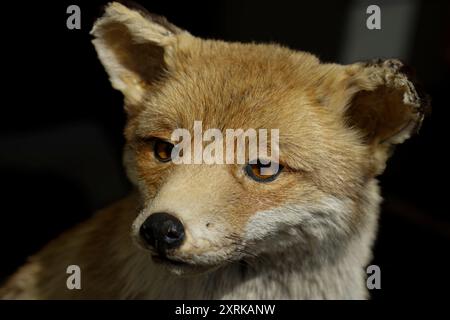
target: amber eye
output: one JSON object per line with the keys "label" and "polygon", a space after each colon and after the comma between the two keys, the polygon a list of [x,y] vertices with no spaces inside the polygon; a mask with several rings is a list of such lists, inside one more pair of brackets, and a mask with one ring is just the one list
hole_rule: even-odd
{"label": "amber eye", "polygon": [[262,164],[259,160],[254,164],[247,164],[245,168],[246,174],[254,180],[260,182],[269,182],[275,180],[282,170],[283,166],[278,163],[278,169],[276,165],[271,169],[272,163]]}
{"label": "amber eye", "polygon": [[154,141],[153,146],[153,147],[155,158],[162,162],[167,162],[171,160],[171,153],[174,146],[174,145],[168,142],[161,140],[158,139]]}

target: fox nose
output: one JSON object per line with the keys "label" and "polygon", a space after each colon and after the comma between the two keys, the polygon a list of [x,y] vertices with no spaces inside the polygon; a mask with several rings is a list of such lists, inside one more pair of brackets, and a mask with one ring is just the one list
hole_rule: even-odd
{"label": "fox nose", "polygon": [[179,247],[183,242],[185,234],[183,225],[179,219],[174,216],[164,212],[158,212],[150,215],[141,226],[140,230],[140,234],[147,244],[155,248],[160,254],[164,255],[167,250]]}

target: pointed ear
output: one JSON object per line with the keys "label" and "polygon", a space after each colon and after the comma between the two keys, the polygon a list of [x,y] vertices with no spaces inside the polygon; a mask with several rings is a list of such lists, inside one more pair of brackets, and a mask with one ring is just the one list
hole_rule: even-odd
{"label": "pointed ear", "polygon": [[[370,146],[373,152],[374,169],[377,175],[384,170],[385,163],[391,152],[392,146],[403,142],[419,130],[426,112],[430,110],[430,101],[427,95],[420,90],[414,78],[407,68],[399,60],[379,60],[363,63],[358,63],[347,66],[342,66],[343,73],[339,72],[339,80],[332,85],[335,92],[328,101],[331,105],[344,115],[347,125],[359,133],[364,143]],[[336,64],[329,67],[336,71]]]}
{"label": "pointed ear", "polygon": [[397,144],[401,143],[418,131],[422,123],[425,113],[429,108],[429,97],[420,90],[411,72],[400,61],[393,59],[389,60],[380,60],[356,64],[349,67],[349,73],[354,76],[350,83],[352,91],[356,91],[347,107],[346,113],[350,124],[358,128],[364,135],[366,142],[373,144]]}
{"label": "pointed ear", "polygon": [[133,105],[140,102],[145,92],[161,78],[172,63],[173,54],[177,44],[177,35],[186,32],[171,24],[164,18],[152,15],[137,9],[130,9],[114,1],[106,6],[104,15],[96,21],[91,33],[95,37],[93,43],[98,55],[108,74],[113,87],[124,94],[126,103]]}

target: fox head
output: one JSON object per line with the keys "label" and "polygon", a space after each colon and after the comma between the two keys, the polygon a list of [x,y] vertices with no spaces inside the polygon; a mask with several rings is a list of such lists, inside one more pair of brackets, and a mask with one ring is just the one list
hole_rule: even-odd
{"label": "fox head", "polygon": [[[103,17],[97,20],[92,31],[94,45],[114,88],[123,92],[126,117],[124,162],[129,178],[140,192],[142,209],[131,227],[131,234],[138,244],[174,272],[208,269],[236,261],[287,251],[294,247],[307,255],[331,246],[342,246],[356,234],[365,232],[368,223],[374,223],[379,199],[375,178],[382,173],[394,145],[401,143],[418,130],[424,115],[427,100],[419,95],[400,61],[390,60],[344,65],[321,63],[314,55],[271,44],[244,44],[200,39],[159,17],[112,2],[107,6]],[[270,176],[261,176],[261,164],[174,164],[170,157],[174,142],[170,138],[174,130],[182,128],[192,131],[195,121],[202,121],[203,128],[234,129],[279,129],[279,171]]]}

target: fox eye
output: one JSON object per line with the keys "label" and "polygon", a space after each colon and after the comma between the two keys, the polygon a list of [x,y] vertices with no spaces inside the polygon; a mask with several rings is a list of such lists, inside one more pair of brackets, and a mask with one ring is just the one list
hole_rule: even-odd
{"label": "fox eye", "polygon": [[250,164],[250,163],[245,166],[245,170],[248,176],[254,180],[260,182],[269,182],[275,180],[282,170],[283,166],[279,164],[273,168],[271,168],[273,162],[269,162],[266,164],[261,163],[259,159],[256,164]]}
{"label": "fox eye", "polygon": [[167,162],[171,160],[171,153],[174,146],[174,145],[170,143],[163,140],[158,139],[156,140],[155,140],[153,145],[154,155],[156,159],[162,162]]}

